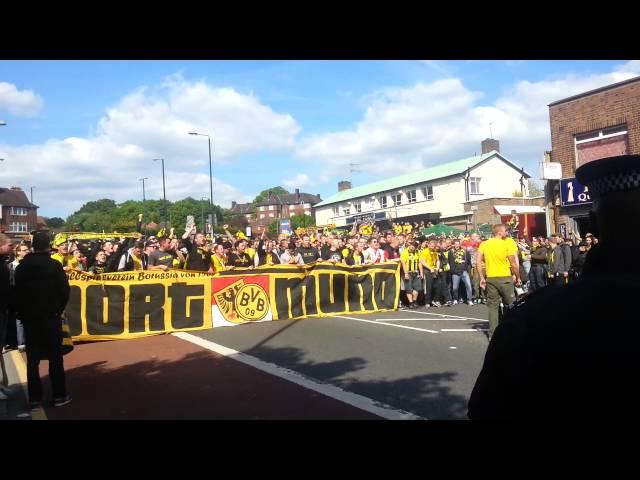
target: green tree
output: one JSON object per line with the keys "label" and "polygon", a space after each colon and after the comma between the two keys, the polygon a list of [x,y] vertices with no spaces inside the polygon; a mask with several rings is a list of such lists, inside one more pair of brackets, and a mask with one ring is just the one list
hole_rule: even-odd
{"label": "green tree", "polygon": [[268,232],[272,234],[278,234],[279,232],[279,221],[277,220],[275,220],[269,224],[268,228]]}
{"label": "green tree", "polygon": [[[145,225],[152,222],[160,225],[164,222],[163,209],[163,200],[150,200],[142,201],[129,200],[117,205],[113,200],[103,199],[96,201],[88,202],[67,218],[66,228],[73,231],[116,231],[120,232],[133,231],[139,214],[143,214],[143,232]],[[206,217],[211,210],[208,200],[197,200],[189,197],[175,202],[167,202],[167,214],[169,223],[176,228],[176,233],[185,225],[187,215],[193,215],[197,224],[202,230],[202,213]],[[214,204],[214,212],[220,225],[226,210]]]}
{"label": "green tree", "polygon": [[59,217],[53,217],[49,218],[45,218],[46,225],[52,228],[60,228],[64,226],[65,224],[65,220]]}
{"label": "green tree", "polygon": [[258,203],[259,203],[268,197],[270,192],[275,195],[278,194],[289,194],[289,192],[281,186],[277,186],[264,190],[258,194],[252,202],[254,207]]}
{"label": "green tree", "polygon": [[294,215],[290,217],[291,223],[291,228],[295,231],[296,229],[301,227],[304,228],[312,226],[315,226],[315,222],[314,218],[305,214],[300,215]]}
{"label": "green tree", "polygon": [[530,179],[528,181],[529,196],[532,197],[544,196],[544,191],[534,180]]}

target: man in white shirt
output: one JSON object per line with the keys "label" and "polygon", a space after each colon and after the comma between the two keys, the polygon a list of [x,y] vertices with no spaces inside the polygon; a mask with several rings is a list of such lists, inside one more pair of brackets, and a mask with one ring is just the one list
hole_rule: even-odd
{"label": "man in white shirt", "polygon": [[385,261],[384,252],[379,246],[378,240],[376,238],[372,238],[369,243],[370,247],[364,251],[364,260],[365,264],[379,263],[383,263]]}

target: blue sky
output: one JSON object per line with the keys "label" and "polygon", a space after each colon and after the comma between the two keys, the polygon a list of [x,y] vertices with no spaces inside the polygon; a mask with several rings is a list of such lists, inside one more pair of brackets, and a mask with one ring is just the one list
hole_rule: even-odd
{"label": "blue sky", "polygon": [[44,216],[67,216],[86,201],[107,197],[119,201],[142,197],[139,178],[148,176],[148,197],[161,195],[161,174],[150,158],[165,157],[169,199],[208,196],[208,163],[206,139],[186,135],[191,128],[212,135],[214,143],[214,202],[228,207],[232,200],[248,201],[265,188],[280,185],[328,197],[336,191],[337,181],[349,177],[349,163],[359,163],[361,172],[353,174],[353,182],[359,184],[479,153],[480,141],[489,135],[489,122],[501,143],[502,153],[537,177],[537,162],[550,146],[547,103],[640,74],[638,61],[438,61],[0,61],[0,118],[9,124],[0,128],[0,185],[18,185],[26,191],[35,184],[34,198]]}

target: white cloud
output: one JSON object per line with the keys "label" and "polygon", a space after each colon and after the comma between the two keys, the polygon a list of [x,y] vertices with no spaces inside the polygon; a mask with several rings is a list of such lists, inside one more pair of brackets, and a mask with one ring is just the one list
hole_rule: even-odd
{"label": "white cloud", "polygon": [[34,117],[39,113],[43,105],[43,101],[41,97],[30,90],[20,90],[13,84],[5,82],[0,82],[0,111],[6,111],[13,115],[21,117]]}
{"label": "white cloud", "polygon": [[311,179],[307,174],[297,174],[294,178],[288,179],[283,180],[284,186],[291,189],[305,187],[314,185]]}
{"label": "white cloud", "polygon": [[400,173],[415,167],[431,165],[466,157],[480,152],[480,141],[489,136],[489,123],[492,123],[493,136],[501,141],[501,151],[512,160],[535,172],[535,166],[544,151],[550,148],[548,104],[569,96],[640,75],[640,61],[630,61],[608,73],[587,75],[563,75],[537,82],[523,81],[518,82],[491,104],[482,104],[482,93],[469,90],[459,78],[440,79],[430,83],[420,83],[407,88],[388,88],[364,97],[365,112],[363,117],[352,129],[305,137],[299,145],[296,155],[305,161],[324,162],[330,171],[340,171],[334,167],[345,167],[351,162],[361,163],[367,171],[389,174]]}
{"label": "white cloud", "polygon": [[[143,87],[135,91],[107,111],[98,124],[95,135],[85,138],[52,139],[40,145],[14,146],[0,145],[0,158],[7,159],[4,166],[10,173],[4,183],[26,186],[36,182],[36,203],[43,207],[42,213],[46,215],[48,210],[70,214],[86,201],[102,198],[112,198],[117,201],[141,197],[140,177],[150,177],[147,184],[147,198],[162,198],[161,166],[150,159],[161,157],[165,159],[167,199],[175,200],[190,196],[197,198],[209,196],[208,155],[207,138],[188,136],[189,130],[211,134],[215,177],[217,164],[230,162],[241,155],[267,151],[284,151],[292,149],[300,127],[290,115],[277,113],[253,95],[240,93],[231,88],[215,88],[203,82],[188,82],[178,75],[168,78],[159,89]],[[247,201],[251,199],[249,195],[214,178],[214,202],[227,207],[232,200]]]}

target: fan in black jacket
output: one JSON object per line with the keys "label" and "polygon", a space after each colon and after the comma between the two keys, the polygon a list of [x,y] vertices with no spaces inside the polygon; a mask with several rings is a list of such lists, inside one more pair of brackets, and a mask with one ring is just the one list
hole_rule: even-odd
{"label": "fan in black jacket", "polygon": [[35,252],[25,256],[16,269],[15,274],[15,295],[16,309],[24,324],[26,341],[28,390],[30,403],[33,408],[38,406],[42,399],[42,390],[39,371],[39,363],[42,358],[49,359],[49,375],[51,380],[55,406],[60,406],[70,402],[70,398],[67,393],[62,354],[62,331],[61,316],[69,299],[70,289],[67,277],[61,264],[49,256],[49,236],[44,232],[38,232],[34,235],[32,245]]}

